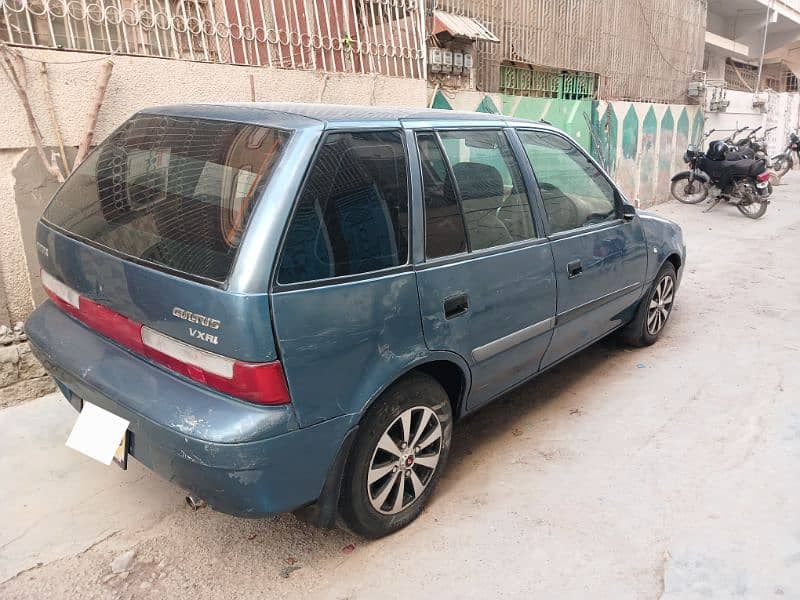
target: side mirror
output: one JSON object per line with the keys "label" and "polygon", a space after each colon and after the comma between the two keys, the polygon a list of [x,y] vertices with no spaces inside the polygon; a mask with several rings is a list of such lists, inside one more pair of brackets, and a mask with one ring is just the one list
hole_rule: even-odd
{"label": "side mirror", "polygon": [[636,211],[635,207],[629,204],[623,203],[621,209],[621,217],[623,221],[628,222],[633,220],[636,215]]}

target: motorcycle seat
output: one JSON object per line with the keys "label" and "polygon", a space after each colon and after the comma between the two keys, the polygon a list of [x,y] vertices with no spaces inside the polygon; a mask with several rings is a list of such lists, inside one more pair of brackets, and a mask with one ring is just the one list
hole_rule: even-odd
{"label": "motorcycle seat", "polygon": [[700,162],[699,167],[708,174],[712,181],[725,185],[733,179],[737,177],[750,176],[754,177],[765,171],[765,162],[762,160],[750,159],[714,161],[706,159]]}

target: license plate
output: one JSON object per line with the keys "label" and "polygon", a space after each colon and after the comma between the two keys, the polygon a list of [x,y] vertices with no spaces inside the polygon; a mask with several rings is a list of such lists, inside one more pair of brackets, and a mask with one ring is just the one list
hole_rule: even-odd
{"label": "license plate", "polygon": [[123,468],[127,468],[128,431],[129,421],[84,400],[83,407],[67,440],[66,445],[108,466],[113,461]]}
{"label": "license plate", "polygon": [[768,183],[769,182],[758,182],[756,185],[756,187],[762,189],[767,187]]}

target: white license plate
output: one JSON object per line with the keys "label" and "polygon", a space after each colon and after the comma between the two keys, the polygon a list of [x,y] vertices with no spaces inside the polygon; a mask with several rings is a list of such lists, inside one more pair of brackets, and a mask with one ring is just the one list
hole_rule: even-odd
{"label": "white license plate", "polygon": [[67,440],[65,445],[109,466],[114,459],[125,469],[127,458],[127,432],[129,421],[95,405],[84,401],[83,407]]}
{"label": "white license plate", "polygon": [[762,189],[767,187],[768,183],[769,182],[758,182],[756,185],[757,188]]}

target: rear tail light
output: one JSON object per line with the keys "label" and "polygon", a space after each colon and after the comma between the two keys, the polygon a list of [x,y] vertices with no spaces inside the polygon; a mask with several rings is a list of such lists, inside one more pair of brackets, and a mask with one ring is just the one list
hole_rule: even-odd
{"label": "rear tail light", "polygon": [[770,175],[769,171],[764,171],[764,172],[756,176],[757,181],[762,182],[768,181],[770,177]]}
{"label": "rear tail light", "polygon": [[42,284],[51,299],[66,312],[72,315],[92,329],[125,347],[152,360],[173,371],[220,392],[255,403],[273,405],[290,403],[290,398],[281,363],[277,361],[265,363],[246,363],[203,350],[161,333],[128,318],[121,314],[82,296],[46,272],[42,270]]}

